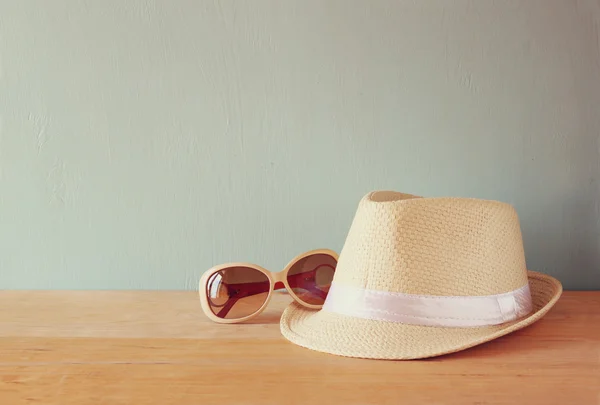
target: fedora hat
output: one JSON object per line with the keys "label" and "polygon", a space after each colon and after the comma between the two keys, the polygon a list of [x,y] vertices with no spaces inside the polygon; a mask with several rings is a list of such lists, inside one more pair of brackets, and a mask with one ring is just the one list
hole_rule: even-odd
{"label": "fedora hat", "polygon": [[487,342],[525,327],[542,318],[556,303],[562,292],[562,284],[552,276],[527,270],[519,220],[515,209],[507,203],[472,198],[442,197],[429,198],[391,191],[373,191],[361,199],[342,250],[330,289],[322,309],[312,310],[293,303],[285,309],[280,322],[281,332],[286,339],[305,348],[342,356],[379,359],[414,359],[432,357],[459,351]]}

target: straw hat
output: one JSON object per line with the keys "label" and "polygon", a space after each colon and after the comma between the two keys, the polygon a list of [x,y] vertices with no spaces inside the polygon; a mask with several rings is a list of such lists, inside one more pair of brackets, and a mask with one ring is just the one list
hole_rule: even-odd
{"label": "straw hat", "polygon": [[282,335],[291,342],[310,349],[343,356],[384,359],[411,359],[431,357],[458,351],[489,341],[525,327],[542,318],[558,300],[562,292],[561,283],[553,277],[527,270],[519,221],[513,206],[501,202],[468,198],[427,198],[390,191],[375,191],[361,199],[339,258],[335,275],[325,303],[321,310],[311,310],[294,303],[285,309],[280,324]]}

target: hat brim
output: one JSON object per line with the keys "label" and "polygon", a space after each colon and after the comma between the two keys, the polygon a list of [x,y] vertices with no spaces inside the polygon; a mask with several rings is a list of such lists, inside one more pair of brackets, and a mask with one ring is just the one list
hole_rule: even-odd
{"label": "hat brim", "polygon": [[305,308],[294,302],[285,309],[280,322],[281,331],[284,337],[293,343],[309,349],[342,356],[377,359],[416,359],[432,357],[457,352],[487,342],[530,325],[543,317],[557,302],[562,292],[562,284],[553,277],[540,273],[529,271],[528,276],[534,309],[528,316],[506,324],[481,327],[455,328],[411,325],[393,322],[357,318],[329,312],[325,310],[313,310]]}

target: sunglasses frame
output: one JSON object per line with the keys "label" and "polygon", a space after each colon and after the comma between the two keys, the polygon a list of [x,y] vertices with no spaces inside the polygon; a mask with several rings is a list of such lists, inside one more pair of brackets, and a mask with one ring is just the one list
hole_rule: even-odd
{"label": "sunglasses frame", "polygon": [[[199,294],[201,306],[203,311],[208,318],[214,322],[226,324],[239,323],[252,319],[260,315],[267,307],[272,298],[275,286],[279,281],[283,284],[286,290],[296,302],[305,307],[313,309],[321,309],[322,305],[309,304],[299,299],[290,287],[287,280],[289,270],[300,260],[306,257],[319,254],[324,254],[334,258],[337,262],[339,258],[338,254],[334,251],[329,249],[314,249],[298,255],[288,262],[282,271],[274,272],[268,270],[261,266],[252,263],[238,262],[226,263],[215,266],[206,271],[201,277],[199,283]],[[245,317],[234,319],[219,318],[214,314],[209,305],[207,293],[207,284],[211,276],[217,272],[232,267],[245,267],[254,269],[261,272],[268,277],[270,285],[268,295],[262,306],[254,313]]]}

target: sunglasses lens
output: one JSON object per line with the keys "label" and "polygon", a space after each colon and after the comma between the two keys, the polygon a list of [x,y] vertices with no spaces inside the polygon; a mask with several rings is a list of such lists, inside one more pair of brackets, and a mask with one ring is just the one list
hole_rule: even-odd
{"label": "sunglasses lens", "polygon": [[218,317],[224,319],[240,319],[255,313],[261,308],[266,301],[268,297],[270,289],[270,280],[266,275],[255,269],[247,267],[231,267],[219,271],[210,276],[207,283],[206,290],[209,305],[213,313]]}
{"label": "sunglasses lens", "polygon": [[291,267],[288,273],[287,280],[290,287],[299,299],[308,304],[315,305],[322,305],[324,302],[332,282],[337,262],[335,258],[326,254],[315,254],[301,259]]}

